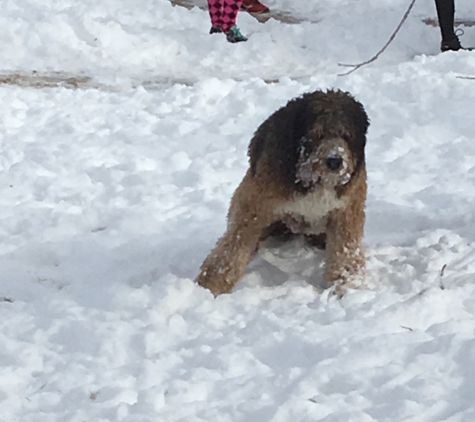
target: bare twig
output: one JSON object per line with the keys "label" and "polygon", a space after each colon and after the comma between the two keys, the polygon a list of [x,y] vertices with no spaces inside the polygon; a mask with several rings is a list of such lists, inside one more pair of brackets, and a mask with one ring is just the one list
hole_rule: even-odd
{"label": "bare twig", "polygon": [[441,279],[444,275],[445,270],[447,266],[447,264],[444,264],[441,269],[440,274]]}
{"label": "bare twig", "polygon": [[475,80],[475,77],[473,76],[456,76],[457,79],[462,79]]}
{"label": "bare twig", "polygon": [[46,387],[46,386],[48,383],[46,382],[40,386],[36,391],[32,392],[29,396],[25,397],[26,400],[30,402],[31,401],[30,397],[36,394]]}
{"label": "bare twig", "polygon": [[443,278],[445,270],[447,266],[447,264],[444,264],[441,269],[440,271],[439,278],[439,286],[441,290],[445,290],[445,287],[443,283]]}
{"label": "bare twig", "polygon": [[405,326],[401,325],[401,328],[405,329],[409,331],[413,331],[414,330],[410,327]]}
{"label": "bare twig", "polygon": [[389,39],[383,47],[373,57],[366,61],[358,64],[345,64],[339,63],[338,66],[349,67],[354,67],[350,71],[337,75],[342,76],[348,75],[367,64],[371,63],[378,59],[378,58],[386,49],[394,39],[404,23],[407,19],[414,5],[416,0],[412,0],[402,19],[393,33]]}

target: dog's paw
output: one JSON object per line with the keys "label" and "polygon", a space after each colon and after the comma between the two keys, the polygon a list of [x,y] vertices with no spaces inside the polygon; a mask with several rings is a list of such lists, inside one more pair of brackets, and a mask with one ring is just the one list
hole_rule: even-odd
{"label": "dog's paw", "polygon": [[335,284],[328,289],[328,298],[330,298],[334,297],[338,299],[341,299],[346,293],[348,289],[348,287],[344,284]]}
{"label": "dog's paw", "polygon": [[336,297],[340,299],[346,294],[348,290],[354,290],[367,289],[368,287],[365,281],[365,277],[361,274],[355,275],[350,276],[345,278],[340,278],[336,280],[330,285],[329,289],[329,297]]}
{"label": "dog's paw", "polygon": [[231,283],[228,283],[225,277],[217,271],[210,269],[202,269],[201,273],[198,276],[195,281],[201,286],[211,291],[211,292],[215,297],[221,294],[229,293],[233,287]]}

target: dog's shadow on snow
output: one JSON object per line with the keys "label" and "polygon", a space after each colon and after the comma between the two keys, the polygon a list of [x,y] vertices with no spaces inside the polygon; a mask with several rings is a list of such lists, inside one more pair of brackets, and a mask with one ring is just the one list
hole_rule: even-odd
{"label": "dog's shadow on snow", "polygon": [[425,216],[408,206],[396,205],[388,202],[372,200],[367,202],[365,233],[365,241],[371,244],[380,243],[400,246],[412,244],[424,232],[433,228],[433,223]]}
{"label": "dog's shadow on snow", "polygon": [[281,285],[287,282],[299,282],[303,281],[307,282],[319,290],[324,291],[325,285],[323,278],[324,264],[324,252],[314,247],[308,246],[303,237],[304,236],[295,236],[292,240],[284,241],[272,238],[269,239],[264,242],[249,264],[244,275],[238,284],[237,288],[258,286],[265,287],[273,287]]}
{"label": "dog's shadow on snow", "polygon": [[458,217],[446,212],[442,213],[433,209],[427,209],[419,210],[410,206],[391,203],[370,198],[367,203],[366,212],[365,242],[371,245],[378,244],[383,244],[397,246],[406,246],[413,245],[420,238],[424,236],[429,232],[435,231],[441,229],[451,231],[467,239],[472,242],[475,242],[475,232],[472,215]]}
{"label": "dog's shadow on snow", "polygon": [[[290,281],[300,282],[304,281],[309,283],[320,290],[324,289],[323,273],[324,261],[324,252],[316,248],[308,246],[302,236],[295,236],[291,240],[283,241],[273,238],[265,241],[251,260],[242,279],[238,283],[237,288],[258,286],[265,287],[275,287]],[[213,245],[203,246],[199,240],[204,236],[200,233],[187,239],[176,239],[170,244],[158,244],[151,248],[148,254],[144,254],[143,248],[133,248],[137,259],[136,265],[132,264],[135,259],[129,260],[127,267],[122,270],[127,274],[127,283],[133,287],[139,288],[144,285],[152,284],[165,274],[172,274],[180,278],[187,278],[194,279],[197,275],[202,261],[211,250]]]}

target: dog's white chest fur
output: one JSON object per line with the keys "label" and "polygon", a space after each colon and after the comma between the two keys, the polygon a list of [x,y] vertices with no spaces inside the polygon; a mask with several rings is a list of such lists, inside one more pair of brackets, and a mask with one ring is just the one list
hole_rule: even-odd
{"label": "dog's white chest fur", "polygon": [[329,214],[332,210],[341,208],[346,205],[346,198],[337,198],[336,191],[321,188],[305,195],[296,195],[290,200],[276,210],[276,212],[281,220],[295,233],[316,234],[324,232]]}

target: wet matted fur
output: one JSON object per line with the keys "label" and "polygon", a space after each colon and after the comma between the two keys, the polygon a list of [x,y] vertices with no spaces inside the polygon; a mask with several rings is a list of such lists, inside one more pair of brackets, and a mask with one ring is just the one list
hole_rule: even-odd
{"label": "wet matted fur", "polygon": [[349,287],[358,287],[364,278],[365,268],[365,257],[361,246],[365,219],[366,181],[365,152],[366,134],[369,124],[368,117],[362,105],[348,93],[336,90],[310,92],[293,100],[270,116],[256,131],[249,146],[250,167],[234,194],[229,208],[227,230],[203,263],[196,281],[216,295],[230,291],[243,274],[252,255],[265,237],[283,231],[308,236],[314,244],[326,247],[326,254],[324,278],[329,287],[333,286],[337,294],[341,295]]}

